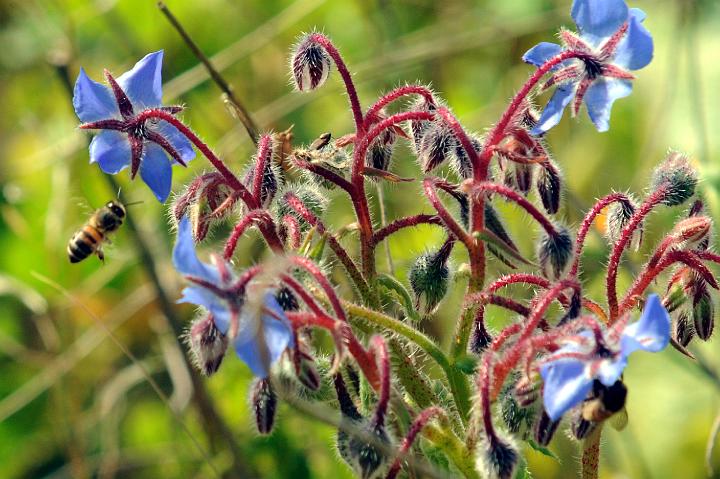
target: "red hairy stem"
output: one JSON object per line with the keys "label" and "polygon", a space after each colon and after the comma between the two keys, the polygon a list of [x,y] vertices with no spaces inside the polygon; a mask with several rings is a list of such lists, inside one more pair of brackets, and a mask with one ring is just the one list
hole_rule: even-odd
{"label": "red hairy stem", "polygon": [[287,234],[287,238],[289,241],[291,249],[298,249],[301,243],[301,233],[297,218],[291,215],[285,215],[282,220],[286,230]]}
{"label": "red hairy stem", "polygon": [[373,424],[377,426],[383,426],[384,424],[390,398],[390,387],[391,375],[390,360],[386,343],[384,339],[380,336],[374,336],[371,340],[371,346],[377,356],[376,361],[380,374],[380,387],[378,399],[373,419]]}
{"label": "red hairy stem", "polygon": [[[379,391],[381,386],[377,366],[372,357],[363,347],[347,323],[346,319],[338,318],[337,322],[341,323],[345,328],[343,329],[344,335],[342,338],[351,354],[355,359],[374,390]],[[314,314],[321,317],[329,317],[327,313],[298,281],[289,274],[282,274],[281,278],[285,284],[293,290]],[[328,328],[332,333],[336,330],[337,324],[334,324],[332,329]],[[294,257],[293,259],[299,258],[304,260],[306,258]]]}
{"label": "red hairy stem", "polygon": [[263,178],[267,163],[271,161],[272,151],[272,139],[270,135],[262,135],[259,140],[258,143],[255,168],[254,172],[252,193],[258,205],[262,204],[261,198]]}
{"label": "red hairy stem", "polygon": [[295,329],[306,327],[320,327],[324,329],[332,331],[335,325],[335,320],[334,320],[328,316],[320,316],[312,313],[304,312],[285,312],[285,316],[288,318]]}
{"label": "red hairy stem", "polygon": [[280,239],[275,231],[274,223],[268,212],[264,210],[252,210],[245,215],[238,223],[233,230],[225,245],[223,256],[226,260],[232,258],[238,243],[239,239],[247,229],[257,222],[259,227],[269,246],[275,253],[282,253],[284,248]]}
{"label": "red hairy stem", "polygon": [[302,159],[297,155],[292,155],[291,157],[294,163],[300,168],[305,169],[340,187],[352,196],[354,191],[354,185],[338,174],[320,165]]}
{"label": "red hairy stem", "polygon": [[364,132],[363,125],[363,115],[356,89],[349,71],[339,52],[330,39],[324,35],[318,32],[310,34],[310,39],[314,42],[322,46],[333,60],[337,69],[343,80],[348,96],[358,136]]}
{"label": "red hairy stem", "polygon": [[308,272],[315,280],[324,291],[338,320],[346,323],[348,322],[346,314],[336,293],[332,285],[320,269],[310,259],[298,256],[291,256],[289,258],[292,263]]}
{"label": "red hairy stem", "polygon": [[365,134],[356,137],[356,142],[353,154],[353,160],[351,181],[354,187],[351,197],[360,228],[360,241],[363,270],[366,280],[371,280],[375,274],[374,247],[372,243],[373,228],[367,198],[365,194],[364,178],[363,174],[366,154],[369,147],[375,139],[387,129],[408,120],[427,120],[432,119],[433,115],[426,112],[403,112],[391,116],[377,123]]}
{"label": "red hairy stem", "polygon": [[285,284],[294,291],[312,312],[314,315],[329,317],[327,313],[317,302],[302,285],[302,284],[289,274],[282,274],[280,277]]}
{"label": "red hairy stem", "polygon": [[160,119],[169,123],[175,127],[194,144],[226,180],[229,186],[238,192],[243,200],[249,208],[254,209],[258,206],[254,198],[248,190],[217,155],[189,128],[174,116],[167,112],[160,109],[147,109],[137,115],[136,120],[140,124],[149,119],[154,118]]}
{"label": "red hairy stem", "polygon": [[414,420],[401,444],[396,457],[387,474],[385,479],[395,479],[401,468],[403,459],[410,449],[418,436],[427,423],[435,417],[440,417],[444,416],[444,411],[440,408],[436,406],[432,406],[420,412]]}
{"label": "red hairy stem", "polygon": [[439,217],[446,228],[460,241],[464,244],[470,252],[474,246],[474,241],[458,222],[454,218],[444,206],[440,200],[437,194],[435,182],[436,178],[427,178],[423,180],[423,188],[426,196],[434,208],[437,212]]}
{"label": "red hairy stem", "polygon": [[596,202],[590,211],[585,216],[577,232],[576,241],[575,256],[568,274],[569,278],[577,276],[582,250],[584,246],[587,235],[596,217],[601,213],[604,208],[617,201],[629,201],[628,197],[624,194],[620,193],[614,193],[604,197]]}
{"label": "red hairy stem", "polygon": [[366,282],[355,263],[333,234],[328,233],[322,221],[310,211],[294,193],[288,192],[284,197],[288,205],[302,217],[306,221],[317,229],[320,234],[325,234],[330,247],[343,265],[364,298],[368,297],[369,293],[369,288]]}
{"label": "red hairy stem", "polygon": [[219,175],[220,174],[215,172],[201,175],[192,180],[185,192],[180,195],[173,208],[173,216],[179,221],[185,213],[187,208],[194,199],[198,192],[205,182],[209,180],[214,176]]}
{"label": "red hairy stem", "polygon": [[629,243],[636,229],[654,207],[661,203],[667,194],[668,188],[667,183],[654,191],[642,204],[632,216],[622,231],[618,240],[613,248],[609,258],[606,280],[606,286],[609,315],[609,324],[613,324],[618,318],[617,282],[617,277],[620,261],[623,253]]}
{"label": "red hairy stem", "polygon": [[240,294],[244,291],[247,286],[247,284],[259,274],[261,273],[263,269],[261,265],[254,265],[245,270],[238,279],[232,286],[229,290],[234,294]]}
{"label": "red hairy stem", "polygon": [[214,218],[221,218],[225,213],[229,209],[233,207],[239,198],[239,196],[234,192],[229,196],[219,205],[214,210],[210,212],[209,217]]}
{"label": "red hairy stem", "polygon": [[370,126],[369,121],[376,117],[379,112],[386,106],[392,102],[408,95],[416,94],[425,98],[427,102],[434,105],[435,101],[432,91],[425,87],[420,85],[407,85],[397,88],[384,95],[374,104],[369,108],[365,115],[364,125],[366,129]]}
{"label": "red hairy stem", "polygon": [[530,313],[530,309],[526,306],[510,298],[504,296],[496,295],[490,295],[487,300],[487,304],[498,306],[526,317]]}
{"label": "red hairy stem", "polygon": [[553,237],[558,234],[552,222],[538,209],[521,194],[514,190],[506,186],[491,182],[482,182],[473,184],[471,187],[473,193],[479,195],[483,193],[494,193],[499,195],[510,201],[514,202],[521,207],[544,228],[548,235]]}
{"label": "red hairy stem", "polygon": [[[476,381],[476,386],[479,397],[479,409],[475,414],[480,414],[486,438],[490,444],[495,444],[498,440],[492,420],[492,407],[491,386],[494,371],[493,362],[494,352],[488,351],[482,356],[480,369]],[[475,447],[479,438],[480,431],[476,420],[474,420],[471,428],[469,428],[466,441],[469,450],[473,450]]]}
{"label": "red hairy stem", "polygon": [[378,244],[389,236],[405,228],[412,227],[422,224],[443,225],[442,220],[437,215],[419,214],[395,220],[384,227],[376,231],[373,236],[373,244],[376,245]]}
{"label": "red hairy stem", "polygon": [[712,272],[703,264],[701,255],[694,251],[678,250],[674,250],[667,253],[663,260],[653,267],[646,265],[643,271],[637,278],[623,299],[619,307],[618,314],[620,317],[635,306],[643,293],[655,279],[660,274],[675,263],[682,263],[689,267],[702,277],[711,287],[718,290],[718,284]]}
{"label": "red hairy stem", "polygon": [[532,90],[545,74],[549,72],[557,65],[568,59],[580,57],[583,53],[570,50],[561,53],[550,59],[537,69],[516,94],[496,125],[493,128],[487,136],[483,146],[483,150],[480,155],[480,168],[474,168],[474,179],[477,181],[484,181],[487,177],[487,173],[490,160],[492,157],[494,149],[503,139],[506,135],[506,129],[518,110],[525,101]]}
{"label": "red hairy stem", "polygon": [[500,349],[508,339],[521,331],[522,327],[522,323],[514,323],[501,330],[490,346],[490,350],[495,351],[499,351]]}

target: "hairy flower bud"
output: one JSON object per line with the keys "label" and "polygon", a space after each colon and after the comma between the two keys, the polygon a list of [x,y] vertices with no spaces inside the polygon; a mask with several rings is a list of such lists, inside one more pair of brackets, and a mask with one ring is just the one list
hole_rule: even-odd
{"label": "hairy flower bud", "polygon": [[[458,141],[456,145],[454,156],[452,158],[451,164],[456,173],[463,179],[471,178],[473,174],[473,166],[470,157],[462,144]],[[475,135],[471,135],[470,140],[474,150],[479,154],[481,153],[483,144],[481,139]]]}
{"label": "hairy flower bud", "polygon": [[514,477],[515,470],[519,460],[519,453],[517,447],[509,440],[500,438],[496,438],[482,443],[479,449],[476,468],[482,472],[482,477],[497,479],[510,479]]}
{"label": "hairy flower bud", "polygon": [[256,426],[260,434],[268,434],[272,431],[277,409],[277,396],[273,389],[269,379],[262,379],[256,378],[251,388],[251,401],[255,417]]}
{"label": "hairy flower bud", "polygon": [[698,180],[697,173],[690,163],[688,159],[684,154],[677,152],[670,152],[664,161],[653,173],[650,189],[654,191],[667,186],[667,193],[662,202],[668,206],[676,206],[682,204],[693,196]]}
{"label": "hairy flower bud", "polygon": [[276,203],[277,207],[277,212],[276,217],[280,219],[287,215],[295,216],[299,222],[303,231],[308,230],[308,223],[292,208],[286,202],[284,196],[284,192],[290,191],[296,195],[305,206],[311,212],[317,217],[321,217],[325,211],[328,203],[327,194],[323,194],[320,189],[316,185],[309,183],[288,183],[284,186],[282,194],[278,195],[279,199]]}
{"label": "hairy flower bud", "polygon": [[[413,143],[416,153],[419,154],[421,140],[425,133],[433,124],[433,122],[428,120],[412,120],[410,123],[410,132],[412,136]],[[419,97],[409,106],[408,111],[429,112],[435,112],[437,108],[436,104],[431,103],[424,97]]]}
{"label": "hairy flower bud", "polygon": [[457,141],[451,130],[445,124],[435,123],[425,131],[419,143],[418,158],[424,173],[429,173],[450,158],[454,153],[457,147]]}
{"label": "hairy flower bud", "polygon": [[219,369],[227,349],[228,343],[227,337],[220,332],[215,325],[214,319],[211,313],[195,319],[188,330],[186,337],[194,363],[202,373],[208,376],[212,375]]}
{"label": "hairy flower bud", "polygon": [[703,287],[697,290],[693,299],[693,306],[692,313],[693,317],[694,329],[697,335],[701,340],[706,341],[711,337],[714,329],[714,305],[711,296],[703,282]]}
{"label": "hairy flower bud", "polygon": [[492,335],[487,330],[483,321],[478,321],[473,329],[469,343],[469,352],[480,355],[489,347],[493,340]]}
{"label": "hairy flower bud", "polygon": [[535,168],[533,167],[536,165],[517,163],[514,166],[514,171],[515,185],[519,191],[526,195],[528,194],[532,186],[532,182]]}
{"label": "hairy flower bud", "polygon": [[[609,242],[613,244],[618,241],[623,230],[634,214],[637,207],[632,197],[627,200],[618,201],[610,205],[606,216],[607,220],[606,229],[606,236]],[[630,244],[633,249],[638,250],[642,244],[643,234],[643,223],[640,223],[633,233]]]}
{"label": "hairy flower bud", "polygon": [[[403,130],[396,126],[385,129],[373,142],[368,149],[365,159],[365,165],[380,170],[387,171],[390,167],[392,158],[393,148],[397,135],[400,134],[404,135]],[[370,126],[371,127],[387,118],[386,112],[382,110],[371,119]]]}
{"label": "hairy flower bud", "polygon": [[[275,163],[271,152],[271,156],[266,161],[264,166],[260,191],[260,196],[262,207],[268,207],[276,195],[281,183],[282,176]],[[250,166],[244,176],[243,183],[252,191],[255,175],[255,165],[258,160],[256,159]]]}
{"label": "hairy flower bud", "polygon": [[536,185],[537,191],[544,208],[548,214],[555,214],[559,210],[561,195],[561,177],[560,172],[556,165],[549,161],[539,165],[539,169],[536,180]]}
{"label": "hairy flower bud", "polygon": [[695,331],[693,322],[685,312],[682,312],[674,319],[673,336],[678,343],[684,347],[687,347],[695,336]]}
{"label": "hairy flower bud", "polygon": [[544,234],[538,245],[537,252],[538,259],[543,275],[547,278],[554,281],[561,278],[570,262],[573,252],[573,240],[567,228],[560,226],[556,226],[557,233],[553,235]]}
{"label": "hairy flower bud", "polygon": [[319,87],[326,81],[332,66],[332,61],[325,48],[321,45],[317,43],[313,37],[313,33],[302,36],[294,47],[294,51],[291,58],[291,63],[292,75],[296,89],[301,92],[305,92],[313,90]]}
{"label": "hairy flower bud", "polygon": [[444,245],[435,253],[427,253],[418,257],[410,270],[409,277],[411,288],[415,296],[416,308],[421,309],[421,302],[423,302],[423,308],[426,314],[432,313],[447,293],[450,273],[447,263],[454,244],[454,241],[446,241]]}
{"label": "hairy flower bud", "polygon": [[673,229],[672,234],[683,249],[693,249],[698,248],[709,243],[709,239],[712,226],[712,219],[706,216],[692,216],[678,222]]}
{"label": "hairy flower bud", "polygon": [[534,408],[525,407],[517,397],[514,392],[519,381],[514,384],[511,383],[505,387],[501,396],[501,416],[507,427],[509,432],[516,436],[525,438],[532,425],[535,416],[535,412]]}

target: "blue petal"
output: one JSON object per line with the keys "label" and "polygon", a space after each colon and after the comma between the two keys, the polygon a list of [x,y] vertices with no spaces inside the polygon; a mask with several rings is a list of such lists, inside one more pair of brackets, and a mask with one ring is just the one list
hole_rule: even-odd
{"label": "blue petal", "polygon": [[570,102],[574,96],[575,84],[566,84],[558,87],[549,101],[542,113],[537,125],[531,130],[531,134],[538,135],[546,132],[560,122],[565,108]]}
{"label": "blue petal", "polygon": [[627,364],[627,358],[621,354],[616,359],[605,359],[601,361],[597,376],[601,383],[608,387],[613,385],[620,377]]}
{"label": "blue petal", "polygon": [[631,81],[608,78],[598,78],[588,89],[584,98],[584,101],[587,107],[589,116],[599,132],[606,132],[609,128],[609,122],[612,106],[615,100],[628,96],[632,91],[632,86]]}
{"label": "blue petal", "polygon": [[559,419],[568,410],[583,401],[592,387],[593,379],[586,371],[586,366],[584,362],[573,359],[560,359],[553,362],[549,362],[541,367],[541,373],[544,382],[543,389],[543,403],[548,416],[554,421]]}
{"label": "blue petal", "polygon": [[209,282],[216,284],[220,283],[220,275],[216,268],[204,263],[199,260],[195,251],[195,246],[189,218],[185,215],[179,223],[176,243],[173,250],[173,263],[178,272],[184,275],[195,276]]}
{"label": "blue petal", "polygon": [[183,161],[187,162],[195,158],[196,153],[190,141],[174,126],[164,121],[160,121],[154,128],[160,134],[167,139],[179,154]]}
{"label": "blue petal", "polygon": [[660,299],[657,295],[653,294],[648,297],[642,315],[638,321],[627,326],[624,330],[621,339],[621,355],[625,357],[637,350],[643,350],[651,352],[657,352],[665,348],[669,342],[670,336],[670,318],[668,313],[662,304]]}
{"label": "blue petal", "polygon": [[623,0],[574,0],[571,11],[571,15],[575,22],[582,37],[594,46],[598,46],[601,41],[615,33],[628,19],[628,8]]}
{"label": "blue petal", "polygon": [[176,302],[181,303],[189,303],[204,307],[213,314],[215,324],[222,333],[226,334],[229,327],[231,314],[227,306],[223,300],[210,291],[199,286],[190,286],[183,289],[183,296]]}
{"label": "blue petal", "polygon": [[629,28],[625,36],[618,45],[614,58],[613,63],[626,69],[635,70],[641,69],[650,63],[653,57],[654,46],[652,37],[648,30],[641,23],[645,17],[645,13],[641,10],[634,8],[630,10]]}
{"label": "blue petal", "polygon": [[163,54],[163,50],[148,54],[135,65],[130,71],[126,72],[119,77],[117,81],[130,100],[136,112],[146,108],[160,106],[162,101],[162,82],[161,73]]}
{"label": "blue petal", "polygon": [[83,122],[90,122],[119,116],[119,111],[114,97],[109,88],[102,84],[92,80],[86,75],[85,70],[81,68],[74,87],[73,104],[76,113],[79,119]]}
{"label": "blue petal", "polygon": [[[248,365],[255,376],[265,378],[269,373],[270,366],[276,362],[291,343],[292,335],[290,327],[285,323],[264,315],[259,323],[251,321],[247,328],[243,329],[233,343],[238,357]],[[258,325],[263,331],[257,330]]]}
{"label": "blue petal", "polygon": [[171,190],[172,174],[172,167],[169,158],[163,149],[157,144],[146,142],[143,156],[140,166],[140,175],[143,180],[151,189],[159,201],[162,203],[167,199]]}
{"label": "blue petal", "polygon": [[546,42],[541,42],[530,49],[523,55],[522,60],[527,63],[540,67],[542,65],[548,60],[562,52],[562,47],[558,44]]}
{"label": "blue petal", "polygon": [[90,153],[90,162],[93,163],[97,162],[102,170],[106,173],[114,175],[129,165],[131,158],[130,144],[125,135],[117,131],[111,130],[104,130],[94,136],[89,147]]}

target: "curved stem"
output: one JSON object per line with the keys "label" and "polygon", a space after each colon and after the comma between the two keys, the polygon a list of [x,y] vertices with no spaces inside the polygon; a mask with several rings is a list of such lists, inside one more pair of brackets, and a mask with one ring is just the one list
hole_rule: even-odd
{"label": "curved stem", "polygon": [[609,312],[609,324],[613,324],[618,319],[617,284],[617,275],[622,254],[631,240],[636,229],[653,208],[662,202],[666,195],[668,190],[668,185],[665,184],[654,191],[643,203],[632,216],[624,228],[610,255],[608,265],[606,280],[606,287]]}
{"label": "curved stem", "polygon": [[310,35],[310,39],[323,47],[333,60],[337,69],[343,80],[348,96],[354,120],[357,133],[359,135],[364,131],[363,126],[363,118],[362,111],[356,89],[352,80],[352,77],[341,55],[330,39],[323,34],[315,32]]}
{"label": "curved stem", "polygon": [[373,243],[376,245],[391,235],[405,228],[412,227],[422,224],[442,225],[443,224],[440,218],[436,215],[418,214],[419,215],[410,216],[398,219],[393,221],[384,227],[376,231],[373,236]]}
{"label": "curved stem", "polygon": [[264,210],[252,210],[243,217],[233,230],[225,245],[223,256],[226,260],[232,258],[238,243],[239,239],[249,227],[258,222],[258,226],[262,233],[269,247],[276,253],[283,253],[284,247],[280,239],[275,230],[274,223],[268,212]]}
{"label": "curved stem", "polygon": [[376,117],[379,112],[386,106],[392,102],[408,95],[416,94],[424,97],[427,102],[431,104],[435,104],[435,100],[432,91],[426,87],[419,85],[407,85],[397,88],[384,95],[374,104],[369,108],[365,115],[365,128],[369,127],[369,121]]}
{"label": "curved stem", "polygon": [[463,243],[469,251],[474,247],[474,241],[469,235],[444,206],[438,197],[434,178],[426,178],[423,182],[423,187],[425,194],[432,205],[437,212],[440,219],[444,225],[457,239]]}
{"label": "curved stem", "polygon": [[571,277],[577,276],[582,250],[584,246],[587,234],[595,219],[606,207],[615,202],[622,201],[629,201],[628,197],[624,194],[620,193],[613,193],[597,201],[590,211],[585,216],[577,232],[576,241],[575,256],[570,270],[568,274]]}
{"label": "curved stem", "polygon": [[436,406],[432,406],[420,412],[411,425],[406,435],[401,444],[396,457],[387,474],[385,479],[395,479],[401,468],[403,459],[412,446],[416,438],[428,422],[435,417],[444,415],[444,411],[440,408]]}
{"label": "curved stem", "polygon": [[174,116],[167,112],[160,109],[147,109],[136,116],[136,122],[141,123],[148,119],[155,118],[163,120],[175,127],[195,145],[211,163],[225,178],[229,186],[238,192],[243,200],[249,208],[254,209],[258,206],[250,192],[247,189],[225,164],[192,130]]}

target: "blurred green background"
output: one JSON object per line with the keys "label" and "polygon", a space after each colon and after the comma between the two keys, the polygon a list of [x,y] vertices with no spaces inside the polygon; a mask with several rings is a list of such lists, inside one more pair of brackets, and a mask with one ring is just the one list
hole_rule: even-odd
{"label": "blurred green background", "polygon": [[[78,305],[83,304],[105,323],[153,375],[188,428],[222,470],[231,460],[226,443],[208,446],[203,422],[189,402],[193,384],[130,234],[123,229],[115,237],[104,265],[93,259],[70,266],[65,253],[66,242],[93,209],[115,196],[96,166],[89,166],[86,144],[56,66],[67,64],[73,82],[80,65],[98,80],[104,67],[121,74],[148,52],[164,48],[165,103],[186,103],[184,119],[238,171],[254,153],[244,129],[225,109],[215,86],[152,1],[0,1],[0,272],[0,477],[211,477],[211,472],[174,416],[103,329]],[[264,130],[283,130],[294,124],[296,144],[308,143],[327,130],[338,136],[350,132],[351,119],[338,77],[334,74],[323,89],[310,94],[293,93],[288,81],[288,51],[298,33],[318,28],[333,38],[353,73],[365,107],[384,91],[409,80],[433,84],[469,130],[481,132],[491,124],[532,69],[519,60],[524,51],[539,41],[551,41],[560,25],[571,27],[570,0],[443,1],[401,0],[336,1],[208,0],[201,2],[168,1],[168,5],[214,62]],[[566,119],[548,135],[552,153],[564,170],[569,193],[560,217],[575,226],[595,199],[615,189],[643,194],[651,170],[671,147],[690,153],[702,173],[702,190],[715,218],[719,212],[720,142],[715,134],[720,120],[720,8],[717,1],[645,0],[630,3],[649,14],[645,24],[655,37],[655,61],[639,73],[633,96],[615,103],[610,132],[598,135],[582,111],[580,121]],[[624,432],[606,432],[601,477],[705,477],[705,445],[720,404],[719,387],[671,349],[657,355],[635,355],[627,371],[629,426]],[[247,468],[262,477],[351,477],[333,450],[333,429],[282,406],[273,436],[257,436],[247,402],[249,371],[231,356],[205,386],[236,440]],[[117,176],[127,200],[145,202],[129,210],[157,263],[157,271],[173,302],[181,284],[168,259],[171,245],[166,212],[141,182],[130,183],[126,171]],[[407,265],[419,254],[443,241],[438,228],[426,227],[396,235],[389,244],[399,277],[405,281]],[[563,459],[560,463],[528,450],[531,470],[536,477],[572,477],[578,468],[578,452],[560,433],[550,447]],[[429,210],[417,182],[386,188],[388,217]],[[593,234],[586,250],[583,276],[591,294],[602,302],[602,269],[608,253],[602,236]],[[666,209],[654,215],[646,227],[646,244],[622,272],[621,285],[629,285],[634,269],[682,211]],[[447,345],[464,285],[461,281],[436,316],[421,326]],[[535,228],[518,210],[499,205],[521,249],[531,255]],[[333,195],[327,223],[338,227],[354,220],[345,198]],[[246,266],[262,258],[262,241],[252,233],[242,241],[238,262]],[[394,170],[404,176],[418,176],[418,170],[405,145],[396,151]],[[186,170],[175,168],[174,190],[210,165],[198,158]],[[695,347],[712,365],[720,367],[717,339]],[[72,301],[37,279],[33,272],[49,277],[71,292]],[[182,323],[192,318],[191,306],[173,307]],[[720,451],[710,461],[720,471]],[[506,318],[498,313],[492,320],[500,326]],[[456,250],[455,266],[466,260]]]}

